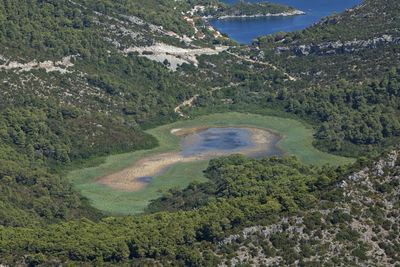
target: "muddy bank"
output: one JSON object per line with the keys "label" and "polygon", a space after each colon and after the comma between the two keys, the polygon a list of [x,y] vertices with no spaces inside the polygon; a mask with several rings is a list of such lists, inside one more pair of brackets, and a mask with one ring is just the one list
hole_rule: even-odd
{"label": "muddy bank", "polygon": [[100,177],[95,181],[98,183],[120,191],[131,192],[143,189],[151,180],[151,178],[161,173],[176,163],[193,162],[201,160],[206,160],[235,153],[240,153],[250,157],[256,157],[269,156],[273,154],[283,154],[276,146],[282,137],[264,129],[245,127],[229,127],[219,128],[213,127],[201,126],[199,127],[194,127],[171,130],[171,133],[180,137],[182,150],[152,155],[143,158],[136,161],[130,166],[120,171]]}

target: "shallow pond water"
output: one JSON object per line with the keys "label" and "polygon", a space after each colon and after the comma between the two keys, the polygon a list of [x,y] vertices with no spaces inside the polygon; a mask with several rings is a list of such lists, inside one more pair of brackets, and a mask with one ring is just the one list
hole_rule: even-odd
{"label": "shallow pond water", "polygon": [[98,183],[118,190],[131,192],[140,190],[150,183],[154,177],[160,175],[172,166],[179,163],[202,161],[223,156],[227,156],[234,153],[239,153],[249,157],[256,158],[274,155],[282,156],[284,153],[278,148],[277,144],[281,140],[281,136],[264,129],[245,127],[229,127],[221,128],[199,127],[193,127],[191,128],[175,129],[170,132],[181,138],[181,150],[151,155],[138,160],[131,166],[115,173],[101,177],[97,182]]}
{"label": "shallow pond water", "polygon": [[[256,145],[252,137],[255,133],[249,128],[244,128],[230,127],[228,128],[211,128],[197,132],[183,138],[181,143],[182,147],[181,155],[184,157],[189,157],[209,153],[219,153],[227,154],[238,153],[241,151],[248,151],[254,149]],[[271,135],[268,141],[272,144],[264,151],[257,151],[261,154],[259,156],[276,154],[282,156],[282,152],[276,147],[276,143],[280,140],[280,137]]]}
{"label": "shallow pond water", "polygon": [[184,138],[182,145],[183,149],[181,153],[184,157],[192,156],[197,154],[201,154],[205,152],[216,151],[220,150],[223,151],[229,151],[234,152],[238,150],[248,148],[255,145],[254,144],[251,139],[251,133],[249,130],[241,128],[212,128],[196,133]]}

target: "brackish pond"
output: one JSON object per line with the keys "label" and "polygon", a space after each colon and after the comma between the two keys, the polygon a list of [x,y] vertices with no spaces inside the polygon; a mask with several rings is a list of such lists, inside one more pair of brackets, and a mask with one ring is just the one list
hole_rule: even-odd
{"label": "brackish pond", "polygon": [[[181,154],[183,157],[187,157],[204,154],[215,153],[221,153],[228,154],[244,152],[249,155],[250,150],[257,153],[250,153],[249,157],[255,157],[270,156],[274,154],[278,155],[282,155],[282,152],[275,146],[280,139],[279,136],[271,134],[264,140],[265,142],[258,140],[253,140],[256,138],[254,129],[229,127],[230,128],[212,128],[199,131],[183,138],[182,143],[181,142],[183,148]],[[256,149],[256,145],[260,145],[261,142],[263,146],[262,151]]]}
{"label": "brackish pond", "polygon": [[[230,112],[231,113],[217,113],[199,117],[192,120],[183,120],[169,125],[165,125],[145,131],[159,140],[160,145],[156,148],[109,156],[98,166],[77,169],[68,173],[67,178],[73,182],[76,189],[81,191],[83,196],[89,199],[95,208],[114,214],[140,214],[150,201],[161,196],[166,189],[177,186],[185,189],[192,181],[207,182],[202,172],[208,167],[208,160],[187,162],[172,164],[166,171],[159,175],[138,175],[138,166],[144,171],[146,163],[155,170],[152,160],[168,159],[171,163],[171,159],[183,160],[182,156],[178,157],[186,137],[213,128],[223,127],[245,129],[252,129],[259,134],[253,134],[253,138],[261,140],[257,144],[263,143],[267,147],[263,151],[274,151],[281,153],[276,147],[284,148],[285,154],[297,156],[305,164],[312,164],[320,166],[327,164],[335,166],[354,163],[354,159],[335,156],[317,150],[312,145],[314,131],[298,121],[287,118]],[[273,134],[267,131],[263,131],[260,129],[270,129],[277,134]],[[135,177],[143,179],[135,184]],[[268,139],[270,143],[266,144],[262,139]],[[275,139],[281,139],[277,145]]]}
{"label": "brackish pond", "polygon": [[159,175],[176,163],[191,162],[207,160],[218,157],[225,156],[235,153],[240,153],[249,157],[259,158],[259,157],[275,155],[282,156],[283,152],[276,146],[281,139],[280,136],[264,129],[245,127],[212,128],[206,127],[193,127],[191,128],[175,129],[170,132],[181,138],[181,151],[175,151],[166,153],[156,154],[143,158],[137,161],[131,166],[120,171],[100,178],[97,182],[115,189],[128,192],[141,190],[151,181],[153,177]]}

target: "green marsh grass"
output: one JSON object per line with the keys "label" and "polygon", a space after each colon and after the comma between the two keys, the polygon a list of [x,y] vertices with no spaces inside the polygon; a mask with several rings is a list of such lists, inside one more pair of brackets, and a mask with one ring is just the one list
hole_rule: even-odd
{"label": "green marsh grass", "polygon": [[129,166],[135,161],[145,156],[180,149],[180,139],[171,133],[171,129],[199,126],[212,126],[216,127],[233,126],[250,126],[268,129],[284,137],[279,143],[279,147],[289,155],[296,155],[304,164],[322,165],[326,164],[335,165],[341,165],[353,163],[355,159],[342,157],[319,151],[312,146],[313,132],[312,128],[296,120],[271,116],[230,112],[232,113],[219,113],[201,117],[191,120],[183,120],[170,124],[151,129],[146,131],[156,137],[160,144],[156,149],[144,150],[128,153],[108,156],[103,163],[98,166],[70,171],[67,175],[84,196],[89,199],[94,207],[115,215],[140,214],[150,201],[162,195],[159,190],[176,186],[185,187],[193,180],[206,181],[203,175],[203,171],[207,167],[208,161],[204,161],[178,164],[172,166],[162,174],[154,178],[145,189],[137,192],[121,192],[93,182],[97,177],[117,171]]}

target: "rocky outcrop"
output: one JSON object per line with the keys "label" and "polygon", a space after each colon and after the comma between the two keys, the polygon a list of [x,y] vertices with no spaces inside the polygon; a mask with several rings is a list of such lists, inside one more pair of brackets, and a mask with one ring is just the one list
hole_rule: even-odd
{"label": "rocky outcrop", "polygon": [[386,45],[393,44],[400,44],[400,37],[394,37],[390,35],[384,35],[380,37],[376,37],[372,39],[364,40],[357,40],[349,41],[341,42],[343,41],[330,42],[322,44],[302,45],[291,47],[277,47],[274,51],[278,54],[288,51],[293,51],[297,56],[320,55],[345,54],[354,53],[367,48],[371,49]]}
{"label": "rocky outcrop", "polygon": [[75,66],[71,61],[71,59],[76,57],[75,55],[73,56],[64,57],[62,60],[56,62],[48,60],[43,62],[33,61],[26,63],[22,63],[15,61],[8,60],[0,55],[0,60],[4,61],[4,64],[0,64],[0,70],[14,70],[18,72],[28,72],[34,69],[43,69],[47,72],[59,72],[64,74],[71,72],[68,68]]}
{"label": "rocky outcrop", "polygon": [[215,46],[215,49],[209,48],[199,48],[193,49],[176,47],[162,43],[156,43],[150,46],[136,47],[132,47],[128,48],[123,51],[125,54],[138,51],[139,55],[158,62],[163,63],[167,60],[168,62],[167,67],[174,71],[181,65],[185,63],[188,64],[198,65],[197,56],[204,55],[213,55],[218,54],[228,49],[228,47],[224,46]]}
{"label": "rocky outcrop", "polygon": [[[265,265],[287,265],[283,259],[286,248],[282,249],[278,245],[274,245],[273,240],[277,241],[282,236],[287,236],[287,239],[292,241],[291,248],[298,253],[302,253],[304,262],[317,262],[322,266],[327,266],[331,258],[347,258],[348,262],[356,262],[355,266],[397,266],[400,262],[397,251],[400,239],[398,234],[400,215],[398,211],[400,191],[400,150],[393,150],[385,156],[343,179],[337,186],[343,195],[343,201],[338,201],[330,208],[324,205],[319,208],[306,210],[303,214],[285,217],[279,221],[269,225],[248,227],[243,229],[238,233],[227,237],[218,243],[219,247],[230,246],[235,248],[235,257],[230,260],[229,264],[223,263],[219,266],[238,266],[244,263],[253,262],[254,266]],[[354,253],[359,250],[347,249],[357,243],[365,246],[363,253]],[[343,238],[343,233],[352,233],[356,235],[355,242],[347,237]],[[314,251],[314,254],[304,254],[304,247],[308,247],[309,251]],[[268,247],[280,253],[271,253]],[[324,246],[324,251],[318,250]],[[318,221],[318,225],[312,223]]]}

